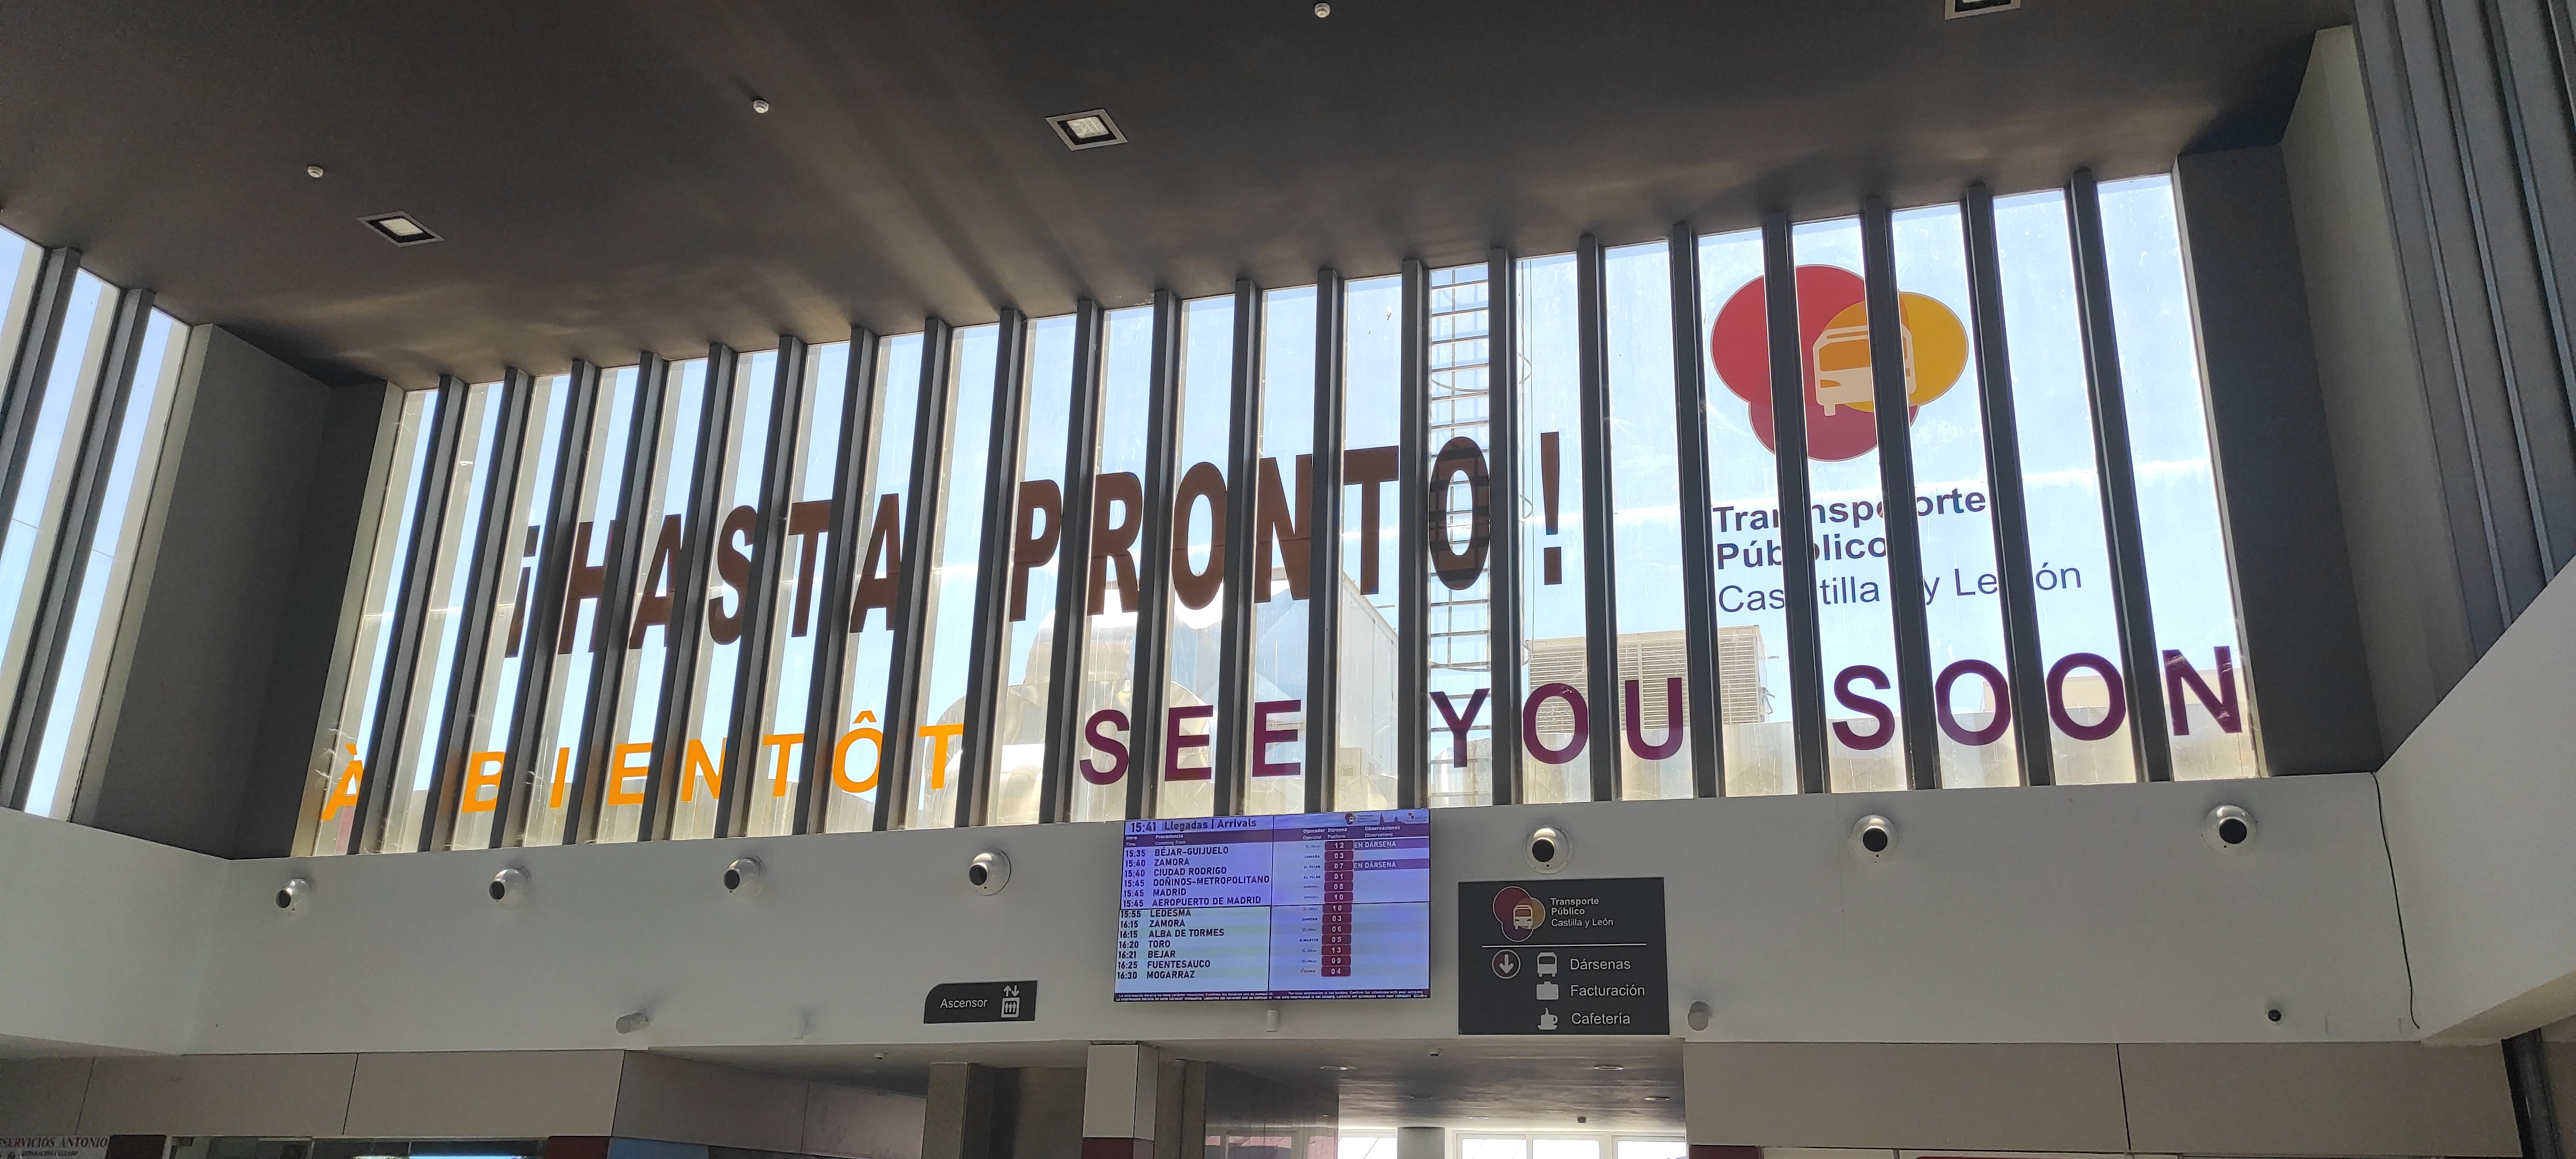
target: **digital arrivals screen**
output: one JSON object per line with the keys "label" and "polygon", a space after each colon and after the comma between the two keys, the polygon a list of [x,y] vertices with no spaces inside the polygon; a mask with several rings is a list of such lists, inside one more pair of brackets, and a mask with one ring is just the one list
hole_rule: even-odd
{"label": "digital arrivals screen", "polygon": [[1123,1001],[1221,999],[1414,998],[1429,997],[1429,810],[1132,821],[1126,823],[1114,998]]}

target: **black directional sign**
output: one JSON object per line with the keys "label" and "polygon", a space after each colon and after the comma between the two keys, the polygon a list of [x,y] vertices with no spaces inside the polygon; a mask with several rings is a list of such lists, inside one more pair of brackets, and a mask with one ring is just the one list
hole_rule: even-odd
{"label": "black directional sign", "polygon": [[1460,883],[1459,1032],[1465,1034],[1565,1035],[1570,1034],[1663,1035],[1670,1032],[1662,878],[1654,878]]}
{"label": "black directional sign", "polygon": [[934,986],[925,999],[924,1024],[1029,1021],[1034,1020],[1037,982],[1027,981],[947,983]]}

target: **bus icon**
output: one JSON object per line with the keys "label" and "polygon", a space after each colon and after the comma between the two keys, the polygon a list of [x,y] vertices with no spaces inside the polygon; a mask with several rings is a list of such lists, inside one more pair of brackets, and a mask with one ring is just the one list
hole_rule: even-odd
{"label": "bus icon", "polygon": [[1536,956],[1536,975],[1541,977],[1556,976],[1558,972],[1558,963],[1557,954],[1553,951],[1543,951]]}
{"label": "bus icon", "polygon": [[[1828,327],[1819,335],[1812,349],[1815,372],[1814,400],[1828,416],[1841,406],[1870,407],[1874,400],[1874,383],[1867,322],[1861,324]],[[1913,391],[1914,369],[1911,331],[1899,324],[1905,384],[1909,398]]]}

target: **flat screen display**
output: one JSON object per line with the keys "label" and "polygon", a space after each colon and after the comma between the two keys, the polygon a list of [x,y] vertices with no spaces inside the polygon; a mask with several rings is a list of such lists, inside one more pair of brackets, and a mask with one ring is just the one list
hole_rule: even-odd
{"label": "flat screen display", "polygon": [[1126,823],[1114,996],[1118,1001],[1429,997],[1429,810],[1415,810],[1133,821]]}

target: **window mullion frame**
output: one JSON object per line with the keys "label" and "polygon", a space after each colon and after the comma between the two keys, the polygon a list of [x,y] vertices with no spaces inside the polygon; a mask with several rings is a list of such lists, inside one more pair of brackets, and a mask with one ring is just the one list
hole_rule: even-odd
{"label": "window mullion frame", "polygon": [[836,434],[832,507],[826,537],[822,590],[817,595],[816,627],[806,720],[802,770],[792,831],[799,834],[825,831],[830,793],[837,790],[835,767],[841,756],[838,741],[844,730],[856,726],[837,719],[845,692],[844,671],[852,636],[850,614],[862,534],[871,517],[868,502],[878,460],[876,442],[882,423],[884,393],[876,380],[881,337],[867,327],[853,325],[842,384],[841,425]]}
{"label": "window mullion frame", "polygon": [[1401,266],[1399,342],[1399,440],[1395,514],[1398,524],[1396,573],[1398,596],[1397,806],[1403,809],[1428,808],[1428,571],[1430,564],[1425,522],[1429,448],[1428,267],[1419,257],[1406,258]]}
{"label": "window mullion frame", "polygon": [[1012,530],[1023,469],[1020,453],[1025,442],[1029,319],[1021,310],[1005,307],[999,314],[991,418],[986,451],[987,473],[969,647],[961,774],[954,802],[954,825],[961,828],[989,824],[995,756],[995,727],[1009,628],[1004,618],[1011,577]]}
{"label": "window mullion frame", "polygon": [[357,823],[351,827],[346,854],[382,851],[392,797],[397,791],[398,757],[417,671],[438,546],[470,387],[455,375],[441,375],[437,388],[437,409],[421,469],[421,490],[415,498],[410,542],[406,546],[388,644],[385,682],[376,690],[375,731],[369,739],[360,778]]}
{"label": "window mullion frame", "polygon": [[1342,579],[1341,560],[1345,428],[1347,281],[1330,266],[1316,271],[1316,340],[1313,431],[1314,476],[1308,502],[1309,586],[1307,676],[1305,810],[1311,813],[1333,810],[1338,766],[1338,643]]}
{"label": "window mullion frame", "polygon": [[1259,459],[1263,431],[1261,361],[1265,328],[1263,288],[1250,278],[1239,278],[1234,285],[1226,515],[1222,562],[1224,577],[1220,598],[1224,616],[1220,647],[1220,688],[1216,730],[1211,813],[1216,816],[1242,815],[1246,798],[1249,763],[1261,757],[1248,743],[1254,593],[1251,579],[1256,551],[1268,552],[1256,528]]}
{"label": "window mullion frame", "polygon": [[1894,259],[1891,206],[1883,196],[1865,197],[1860,214],[1868,340],[1873,370],[1873,415],[1888,553],[1889,607],[1894,638],[1903,745],[1909,789],[1932,789],[1941,785],[1941,758],[1929,660],[1928,609],[1923,600],[1921,529],[1916,501],[1904,335]]}
{"label": "window mullion frame", "polygon": [[1674,368],[1681,546],[1683,559],[1687,697],[1685,728],[1693,763],[1693,796],[1706,798],[1725,795],[1725,759],[1718,668],[1716,585],[1710,513],[1713,505],[1709,472],[1707,358],[1701,335],[1703,313],[1697,236],[1689,221],[1676,222],[1667,238]]}
{"label": "window mullion frame", "polygon": [[1520,277],[1511,249],[1498,245],[1487,252],[1490,543],[1488,565],[1492,729],[1490,746],[1493,804],[1517,804],[1526,800],[1520,719],[1525,692],[1520,677],[1523,626],[1521,605],[1520,426],[1518,355],[1518,297]]}
{"label": "window mullion frame", "polygon": [[935,315],[924,320],[912,458],[905,503],[903,540],[889,661],[886,714],[883,722],[875,829],[888,830],[907,819],[916,726],[912,723],[924,677],[921,671],[929,587],[934,569],[926,564],[938,531],[935,517],[945,476],[942,466],[955,402],[949,381],[953,327]]}
{"label": "window mullion frame", "polygon": [[1614,500],[1610,466],[1613,451],[1606,366],[1606,252],[1598,236],[1586,233],[1578,242],[1577,261],[1579,445],[1583,459],[1581,473],[1586,611],[1587,762],[1592,801],[1612,801],[1621,797],[1619,679],[1614,541],[1611,524]]}
{"label": "window mullion frame", "polygon": [[[683,756],[692,726],[688,709],[695,689],[715,543],[723,513],[719,511],[741,354],[723,343],[711,343],[706,357],[700,412],[678,557],[672,568],[673,597],[667,622],[664,669],[655,704],[645,797],[634,840],[662,840],[671,837],[676,797],[685,768]],[[674,459],[683,448],[671,447]],[[637,545],[644,543],[638,525]]]}
{"label": "window mullion frame", "polygon": [[1806,410],[1807,394],[1790,217],[1785,210],[1765,214],[1763,226],[1766,343],[1774,425],[1774,458],[1788,630],[1793,731],[1800,793],[1821,793],[1829,790],[1829,768],[1824,715],[1820,624],[1807,465]]}
{"label": "window mullion frame", "polygon": [[1966,188],[1962,205],[1969,270],[1970,307],[1974,329],[1994,540],[1997,547],[2010,700],[2015,720],[2014,737],[2022,785],[2054,784],[2052,734],[2045,690],[2027,509],[2011,374],[1993,193],[1982,181]]}
{"label": "window mullion frame", "polygon": [[555,478],[544,482],[549,487],[543,534],[520,648],[524,657],[514,698],[510,733],[505,745],[504,773],[495,802],[495,819],[487,846],[494,848],[520,845],[525,833],[524,796],[542,780],[542,769],[536,758],[543,744],[546,700],[550,697],[575,525],[579,522],[582,493],[591,467],[588,453],[597,416],[602,377],[599,367],[585,360],[576,360],[565,377],[565,421],[557,440]]}
{"label": "window mullion frame", "polygon": [[1046,752],[1041,771],[1039,823],[1066,821],[1070,810],[1088,629],[1087,616],[1102,384],[1102,352],[1106,318],[1100,303],[1087,297],[1077,301],[1065,464],[1065,484],[1058,522],[1056,607],[1048,674],[1049,697],[1044,732]]}
{"label": "window mullion frame", "polygon": [[[154,296],[150,289],[122,290],[113,308],[108,339],[74,456],[72,474],[64,499],[65,520],[54,540],[29,632],[26,661],[18,671],[0,752],[0,782],[10,786],[6,801],[23,810],[52,710],[57,677],[64,661],[104,497],[105,483],[128,412],[132,382],[150,323]],[[78,776],[78,770],[66,767],[64,777]]]}
{"label": "window mullion frame", "polygon": [[[713,831],[716,837],[743,836],[748,830],[751,792],[764,739],[769,693],[770,662],[795,471],[807,436],[800,421],[811,352],[809,344],[798,336],[781,334],[777,341],[758,495],[754,496],[755,532],[746,590],[739,592],[742,635],[719,770],[718,811]],[[783,757],[775,776],[784,779],[790,771]]]}
{"label": "window mullion frame", "polygon": [[2088,167],[2072,173],[2066,195],[2078,293],[2078,309],[2104,519],[2114,583],[2113,591],[2133,750],[2143,781],[2159,782],[2172,780],[2172,757],[2161,687],[2163,671],[2154,630],[2122,370],[2120,364],[2096,175]]}
{"label": "window mullion frame", "polygon": [[462,598],[454,666],[448,674],[445,706],[430,757],[434,774],[419,833],[411,835],[411,847],[419,852],[445,848],[453,837],[485,673],[483,669],[503,561],[509,558],[509,524],[516,519],[511,508],[529,426],[534,380],[526,371],[505,367],[493,420],[498,426],[484,469],[483,506],[471,534],[466,591]]}
{"label": "window mullion frame", "polygon": [[576,779],[573,815],[566,819],[561,840],[564,845],[594,841],[604,801],[604,779],[616,742],[613,735],[625,690],[624,661],[633,616],[646,522],[650,517],[659,433],[670,398],[671,361],[649,351],[639,353],[636,391],[618,485],[619,500],[609,533],[602,590],[595,605],[588,701],[584,706],[579,751],[571,756]]}

